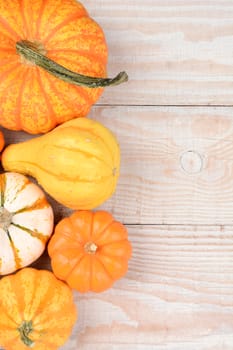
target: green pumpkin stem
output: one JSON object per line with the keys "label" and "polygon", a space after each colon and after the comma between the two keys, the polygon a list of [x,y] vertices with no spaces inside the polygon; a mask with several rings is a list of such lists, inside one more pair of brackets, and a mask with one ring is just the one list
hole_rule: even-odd
{"label": "green pumpkin stem", "polygon": [[62,66],[45,56],[45,48],[38,47],[38,43],[34,43],[26,40],[23,40],[16,43],[16,50],[18,54],[26,60],[44,69],[53,75],[57,77],[66,82],[80,86],[92,88],[111,86],[118,85],[128,80],[128,76],[126,72],[120,72],[116,77],[112,78],[102,78],[86,76],[72,71]]}
{"label": "green pumpkin stem", "polygon": [[29,334],[33,331],[32,322],[33,321],[23,321],[21,325],[18,329],[19,333],[20,333],[20,337],[22,341],[25,345],[29,347],[33,347],[34,346],[34,342],[29,338]]}

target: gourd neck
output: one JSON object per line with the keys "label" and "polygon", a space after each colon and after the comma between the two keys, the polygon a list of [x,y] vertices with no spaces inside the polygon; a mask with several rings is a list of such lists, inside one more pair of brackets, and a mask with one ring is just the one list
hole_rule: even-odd
{"label": "gourd neck", "polygon": [[8,210],[1,206],[0,209],[0,228],[1,228],[5,231],[7,231],[9,227],[12,222],[12,220],[13,214],[8,211]]}
{"label": "gourd neck", "polygon": [[23,321],[18,330],[20,334],[20,338],[23,343],[27,346],[29,347],[33,347],[34,346],[34,342],[29,338],[30,333],[33,331],[32,321]]}
{"label": "gourd neck", "polygon": [[116,77],[112,78],[103,78],[86,76],[72,71],[60,65],[46,56],[46,51],[42,44],[37,42],[33,42],[26,40],[22,40],[16,43],[16,51],[21,57],[24,63],[27,62],[30,64],[38,66],[49,72],[51,74],[66,82],[80,86],[91,88],[95,88],[102,87],[118,85],[128,80],[128,76],[126,72],[120,72]]}

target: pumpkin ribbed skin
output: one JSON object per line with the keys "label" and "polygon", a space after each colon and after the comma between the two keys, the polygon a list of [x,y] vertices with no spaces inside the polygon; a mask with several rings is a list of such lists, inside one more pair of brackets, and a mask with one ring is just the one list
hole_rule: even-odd
{"label": "pumpkin ribbed skin", "polygon": [[5,170],[17,172],[30,175],[36,178],[45,191],[47,191],[52,197],[65,206],[75,209],[92,209],[101,204],[112,195],[115,190],[119,175],[120,161],[120,150],[116,139],[110,131],[100,123],[88,118],[77,118],[63,124],[46,134],[21,143],[9,145],[2,153],[2,164]]}
{"label": "pumpkin ribbed skin", "polygon": [[87,211],[76,211],[69,217],[62,219],[57,225],[48,246],[48,252],[51,258],[52,268],[54,273],[58,278],[67,282],[70,287],[82,292],[94,291],[95,292],[101,292],[111,287],[115,281],[126,274],[128,267],[128,261],[132,253],[132,248],[128,238],[126,227],[121,223],[116,221],[111,214],[105,211],[99,211],[95,212]]}
{"label": "pumpkin ribbed skin", "polygon": [[39,47],[41,52],[56,62],[75,72],[94,77],[106,77],[107,48],[103,32],[96,22],[91,19],[83,6],[75,0],[0,0],[0,124],[6,128],[14,130],[24,130],[33,134],[47,132],[56,126],[72,118],[86,115],[92,104],[96,102],[102,92],[102,88],[86,88],[73,85],[62,81],[21,57],[16,53],[16,42],[23,40],[28,40],[34,43]]}
{"label": "pumpkin ribbed skin", "polygon": [[26,177],[20,174],[14,173],[4,173],[0,175],[0,238],[0,275],[8,274],[30,264],[38,258],[42,254],[45,249],[46,243],[51,235],[53,230],[53,210],[47,201],[43,192],[38,186],[33,183]]}
{"label": "pumpkin ribbed skin", "polygon": [[70,335],[73,326],[76,320],[77,316],[76,308],[73,299],[72,293],[69,287],[61,281],[57,280],[55,276],[49,271],[32,269],[33,268],[25,268],[13,275],[7,276],[0,280],[0,345],[6,350],[27,350],[31,348],[35,350],[54,350],[63,345]]}

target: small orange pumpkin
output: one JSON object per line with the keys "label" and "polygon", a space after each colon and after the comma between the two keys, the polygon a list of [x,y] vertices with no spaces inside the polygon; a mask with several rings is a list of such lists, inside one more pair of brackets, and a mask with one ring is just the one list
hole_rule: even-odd
{"label": "small orange pumpkin", "polygon": [[24,130],[33,134],[44,133],[52,129],[57,125],[75,117],[86,116],[91,106],[101,95],[103,86],[112,85],[127,80],[127,76],[124,72],[114,79],[102,79],[106,76],[107,48],[103,32],[99,25],[91,19],[82,4],[75,0],[29,0],[25,1],[17,0],[0,0],[0,40],[1,44],[0,53],[0,123],[3,127],[14,130]]}
{"label": "small orange pumpkin", "polygon": [[54,350],[63,345],[70,335],[73,326],[77,317],[77,313],[70,288],[64,283],[58,280],[51,272],[43,270],[38,270],[31,268],[24,268],[14,275],[10,275],[5,277],[0,280],[0,345],[6,350],[25,350],[32,348],[35,350]]}
{"label": "small orange pumpkin", "polygon": [[89,211],[76,211],[69,217],[62,219],[55,228],[55,232],[50,241],[48,247],[48,252],[51,258],[52,269],[54,273],[58,278],[67,282],[70,287],[82,292],[92,291],[96,292],[100,292],[110,288],[115,281],[126,274],[128,266],[128,261],[131,256],[132,250],[128,237],[126,227],[119,222],[115,221],[112,215],[105,211],[99,211],[95,212]]}

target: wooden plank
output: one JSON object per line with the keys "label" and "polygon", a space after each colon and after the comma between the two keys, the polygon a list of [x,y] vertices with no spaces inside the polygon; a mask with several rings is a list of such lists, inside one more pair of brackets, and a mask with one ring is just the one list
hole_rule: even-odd
{"label": "wooden plank", "polygon": [[100,294],[74,295],[79,311],[79,319],[76,324],[71,338],[62,349],[67,350],[105,350],[109,349],[120,350],[181,350],[185,349],[194,350],[231,350],[233,342],[233,227],[179,226],[128,226],[129,235],[133,245],[133,257],[130,263],[127,276],[115,284],[114,288]]}
{"label": "wooden plank", "polygon": [[141,108],[99,108],[91,114],[115,132],[121,145],[122,155],[121,175],[116,193],[103,207],[111,211],[124,222],[128,223],[175,224],[233,224],[233,216],[233,112],[233,108],[157,108],[153,107]]}
{"label": "wooden plank", "polygon": [[84,4],[93,18],[101,25],[105,33],[109,49],[109,62],[108,71],[111,76],[122,70],[126,70],[130,78],[129,83],[117,87],[107,89],[99,102],[105,104],[156,105],[233,105],[233,59],[232,52],[233,4],[231,0],[220,1],[180,0],[149,0],[139,1],[103,0],[99,1],[85,0]]}
{"label": "wooden plank", "polygon": [[[138,224],[233,224],[233,108],[210,108],[139,107],[95,107],[89,116],[98,120],[111,129],[116,135],[120,144],[122,156],[121,167],[121,173],[115,195],[101,207],[110,211],[120,220],[125,223]],[[8,143],[15,142],[32,137],[23,133],[4,131]],[[71,211],[54,203],[57,220]]]}

